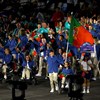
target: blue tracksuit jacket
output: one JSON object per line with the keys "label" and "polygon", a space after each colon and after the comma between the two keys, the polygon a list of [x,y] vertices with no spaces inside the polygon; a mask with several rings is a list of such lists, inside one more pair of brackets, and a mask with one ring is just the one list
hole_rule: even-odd
{"label": "blue tracksuit jacket", "polygon": [[74,73],[72,69],[70,68],[64,68],[66,67],[63,68],[61,73],[65,75],[65,76],[68,75],[73,75]]}
{"label": "blue tracksuit jacket", "polygon": [[54,55],[53,57],[49,56],[47,59],[48,69],[48,73],[53,73],[54,72],[58,73],[58,70],[59,64],[63,64],[63,61],[61,61],[57,58],[58,57]]}
{"label": "blue tracksuit jacket", "polygon": [[3,64],[5,61],[5,64],[10,64],[12,60],[12,55],[10,54],[5,55],[7,54],[5,54],[3,58]]}
{"label": "blue tracksuit jacket", "polygon": [[10,40],[8,40],[6,45],[4,46],[7,47],[8,47],[12,53],[14,51],[17,44],[16,40],[14,39]]}
{"label": "blue tracksuit jacket", "polygon": [[[32,69],[34,66],[34,61],[29,61],[28,64],[30,69]],[[22,65],[24,69],[27,65],[27,62],[25,61],[23,61]]]}

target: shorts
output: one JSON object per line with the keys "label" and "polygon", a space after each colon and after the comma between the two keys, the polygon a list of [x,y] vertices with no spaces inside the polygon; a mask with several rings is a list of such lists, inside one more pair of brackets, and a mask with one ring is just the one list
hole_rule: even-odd
{"label": "shorts", "polygon": [[88,79],[89,81],[91,78],[92,72],[90,71],[87,72],[89,73],[85,73],[84,78]]}

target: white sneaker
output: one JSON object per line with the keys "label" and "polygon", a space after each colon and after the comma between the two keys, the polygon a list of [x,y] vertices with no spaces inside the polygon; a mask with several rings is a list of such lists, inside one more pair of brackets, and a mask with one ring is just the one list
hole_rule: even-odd
{"label": "white sneaker", "polygon": [[36,76],[40,76],[42,75],[38,73],[37,75],[36,73]]}
{"label": "white sneaker", "polygon": [[29,80],[31,78],[26,78],[26,80]]}
{"label": "white sneaker", "polygon": [[82,93],[86,93],[86,92],[85,88],[82,92]]}
{"label": "white sneaker", "polygon": [[91,79],[95,81],[96,81],[96,80],[95,76],[94,78]]}
{"label": "white sneaker", "polygon": [[87,89],[86,93],[90,93],[89,89]]}
{"label": "white sneaker", "polygon": [[7,75],[4,75],[4,79],[7,79]]}
{"label": "white sneaker", "polygon": [[25,78],[21,77],[21,81],[22,80]]}
{"label": "white sneaker", "polygon": [[54,91],[54,89],[51,89],[50,93],[53,93]]}
{"label": "white sneaker", "polygon": [[45,77],[46,81],[48,78],[49,77]]}
{"label": "white sneaker", "polygon": [[69,86],[70,85],[66,84],[65,88],[69,88]]}
{"label": "white sneaker", "polygon": [[62,85],[61,88],[64,88],[64,85]]}
{"label": "white sneaker", "polygon": [[60,90],[59,89],[58,84],[55,88],[56,91]]}

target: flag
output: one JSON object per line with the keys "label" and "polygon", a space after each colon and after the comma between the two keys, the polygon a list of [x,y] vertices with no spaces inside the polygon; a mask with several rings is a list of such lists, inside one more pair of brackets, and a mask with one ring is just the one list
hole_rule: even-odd
{"label": "flag", "polygon": [[36,34],[34,31],[31,33],[31,37],[33,38]]}
{"label": "flag", "polygon": [[21,45],[21,41],[19,37],[17,41],[19,42],[17,42],[17,46],[20,46]]}
{"label": "flag", "polygon": [[70,52],[68,52],[67,56],[70,57],[72,57],[74,55]]}
{"label": "flag", "polygon": [[80,46],[82,46],[85,42],[86,44],[86,42],[91,44],[92,46],[94,44],[94,40],[90,32],[83,27],[77,20],[77,18],[76,20],[73,16],[71,19],[70,29],[69,32],[68,36],[69,34],[68,42],[69,40],[69,43],[73,44],[75,47],[80,48]]}
{"label": "flag", "polygon": [[40,36],[36,35],[34,37],[39,43],[41,39]]}
{"label": "flag", "polygon": [[37,53],[35,49],[31,49],[30,54],[30,55],[35,56],[37,56]]}

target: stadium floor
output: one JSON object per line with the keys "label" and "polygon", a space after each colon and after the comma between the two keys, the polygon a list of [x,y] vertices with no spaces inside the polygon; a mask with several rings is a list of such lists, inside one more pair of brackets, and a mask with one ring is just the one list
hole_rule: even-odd
{"label": "stadium floor", "polygon": [[[59,92],[54,91],[56,92],[52,93],[49,92],[50,90],[49,80],[45,80],[44,77],[40,77],[42,78],[38,78],[38,85],[33,85],[35,84],[31,85],[28,85],[28,87],[26,91],[26,93],[25,100],[69,100],[68,95],[67,97],[67,93],[59,94],[57,93]],[[99,79],[95,81],[93,81],[91,82],[91,86],[90,93],[89,94],[85,94],[83,97],[83,100],[100,100],[100,79]],[[11,89],[10,89],[8,84],[1,84],[0,82],[0,100],[11,100],[12,96],[11,93]],[[21,94],[19,92],[19,90],[15,91],[19,94],[15,94],[17,95]]]}

